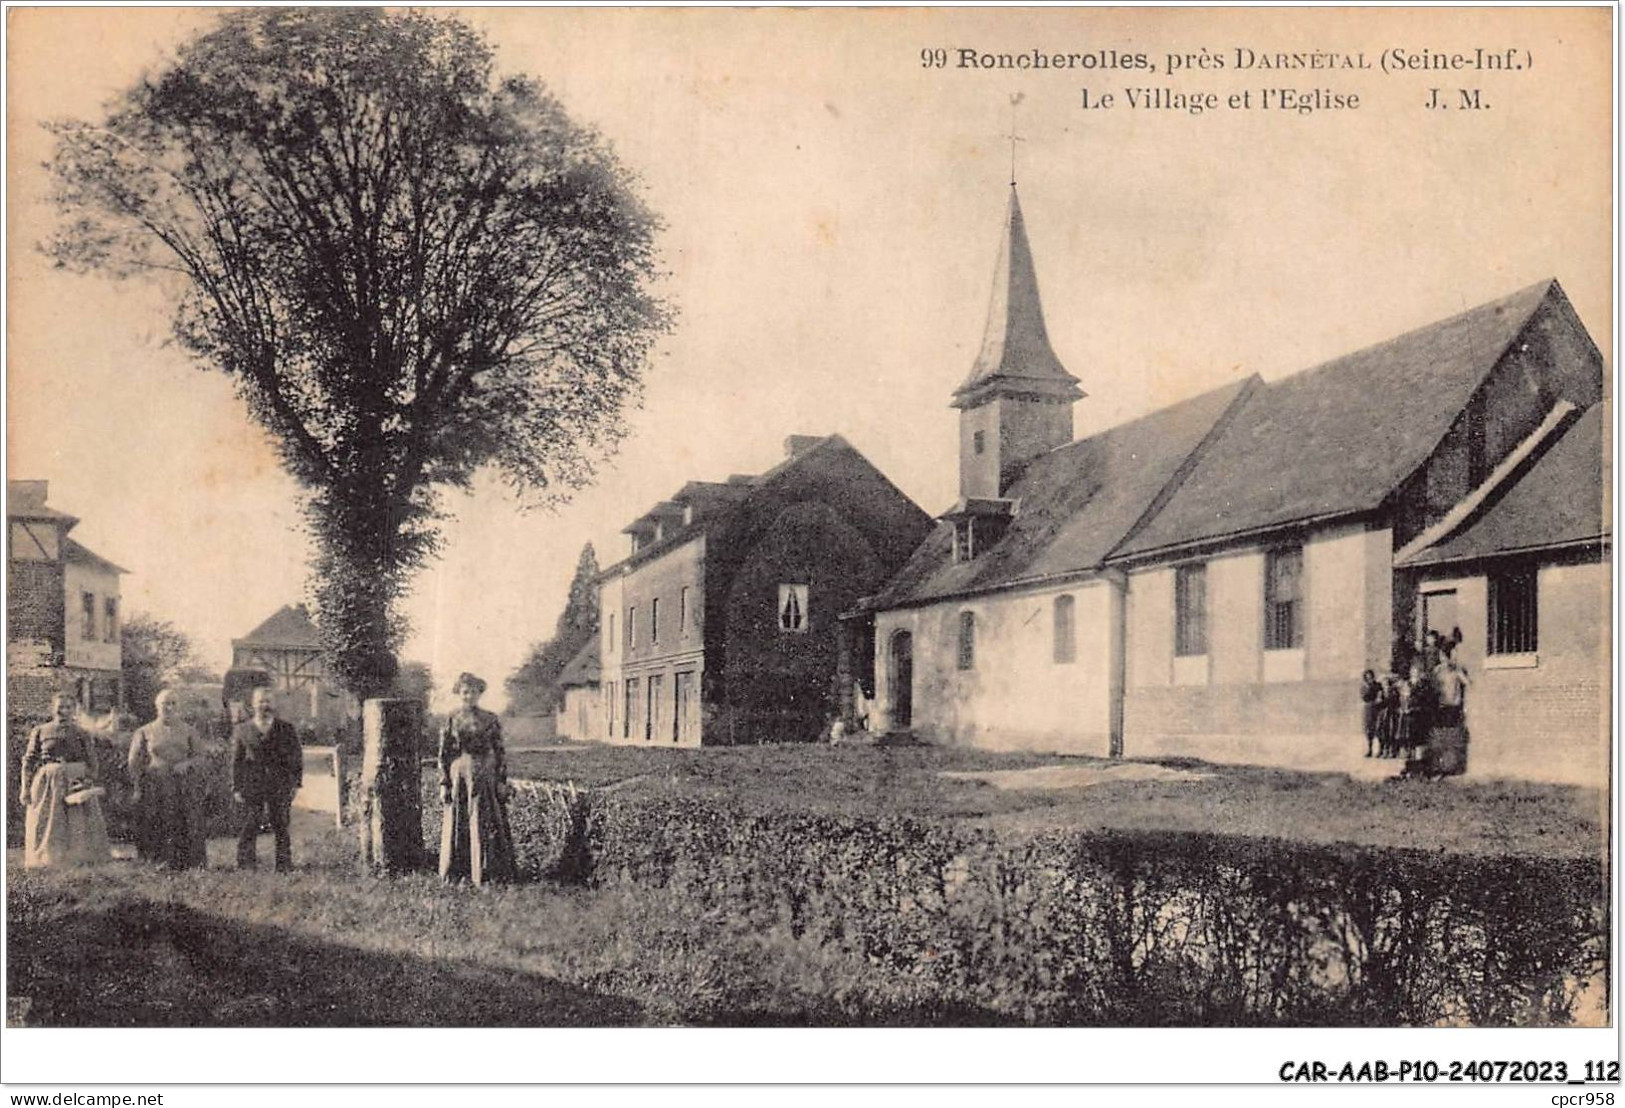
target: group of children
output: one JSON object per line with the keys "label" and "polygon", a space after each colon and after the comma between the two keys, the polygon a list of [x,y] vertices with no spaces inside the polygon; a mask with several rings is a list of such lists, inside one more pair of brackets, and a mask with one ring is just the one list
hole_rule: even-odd
{"label": "group of children", "polygon": [[[1465,692],[1469,682],[1466,672],[1454,655],[1462,637],[1459,628],[1447,637],[1430,630],[1421,646],[1413,652],[1403,677],[1392,672],[1379,676],[1369,669],[1362,674],[1361,694],[1367,757],[1404,758],[1408,766],[1428,762],[1435,729],[1449,729],[1453,736],[1463,730]],[[1461,772],[1448,767],[1441,772]]]}

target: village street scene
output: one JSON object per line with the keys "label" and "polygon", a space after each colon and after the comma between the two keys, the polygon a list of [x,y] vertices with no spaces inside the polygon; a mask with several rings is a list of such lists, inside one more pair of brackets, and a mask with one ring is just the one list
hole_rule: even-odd
{"label": "village street scene", "polygon": [[[1611,26],[1593,11],[1312,12],[1274,29],[1257,12],[1091,11],[551,11],[273,8],[14,12],[7,473],[6,1027],[1607,1027],[1612,1013],[1613,336],[1608,115],[1554,117],[1546,86],[1508,71],[1482,77],[1493,119],[1420,107],[1433,76],[1350,65],[1358,113],[1243,110],[1250,72],[1186,75],[1181,50],[1207,45],[1233,61],[1327,44],[1373,60],[1405,28],[1449,46],[1502,40],[1607,92]],[[1097,106],[1111,88],[1197,80],[1237,99],[1220,117]],[[89,73],[62,74],[29,53],[89,38],[107,48]],[[766,60],[794,37],[820,47],[794,78]]]}

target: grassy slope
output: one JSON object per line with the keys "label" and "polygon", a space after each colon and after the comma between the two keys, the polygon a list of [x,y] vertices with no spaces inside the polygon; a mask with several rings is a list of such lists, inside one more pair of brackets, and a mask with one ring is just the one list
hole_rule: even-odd
{"label": "grassy slope", "polygon": [[1058,764],[1108,768],[1102,760],[922,747],[772,747],[693,750],[586,745],[517,754],[512,760],[512,775],[653,793],[677,790],[722,801],[732,798],[769,806],[864,814],[891,813],[973,820],[1003,827],[1193,830],[1324,843],[1346,842],[1484,854],[1519,854],[1556,857],[1596,857],[1606,848],[1606,794],[1603,790],[1497,781],[1355,781],[1344,775],[1171,762],[1204,778],[1196,781],[1111,781],[1084,788],[1005,791],[980,782],[943,778],[941,770],[1016,769]]}

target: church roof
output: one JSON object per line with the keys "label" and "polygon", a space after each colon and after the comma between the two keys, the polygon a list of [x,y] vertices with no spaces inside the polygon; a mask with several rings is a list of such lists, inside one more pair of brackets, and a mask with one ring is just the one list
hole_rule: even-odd
{"label": "church roof", "polygon": [[[1488,375],[1532,320],[1555,313],[1585,334],[1556,281],[1547,281],[1274,383],[1254,378],[1191,399],[1034,458],[1007,491],[1017,510],[999,542],[969,561],[954,562],[954,527],[941,523],[882,591],[859,606],[864,609],[899,607],[1082,573],[1125,561],[1378,509],[1432,454]],[[1521,483],[1534,482],[1529,493],[1509,493],[1474,524],[1414,561],[1482,555],[1528,542],[1580,542],[1608,533],[1605,520],[1599,523],[1601,466],[1597,438],[1606,419],[1594,406]],[[1558,494],[1566,482],[1583,491],[1577,498]]]}
{"label": "church roof", "polygon": [[1045,324],[1032,254],[1017,193],[1012,184],[1005,228],[998,255],[984,340],[969,375],[955,392],[956,406],[967,402],[989,385],[1007,380],[1014,386],[1065,388],[1070,396],[1080,396],[1076,379],[1065,369],[1051,347]]}
{"label": "church roof", "polygon": [[941,523],[881,593],[863,604],[864,609],[897,607],[1093,570],[1151,514],[1203,446],[1261,384],[1256,376],[1225,386],[1037,456],[1006,492],[1016,503],[1015,513],[1003,538],[986,553],[967,561],[955,561],[953,526]]}
{"label": "church roof", "polygon": [[272,646],[315,649],[321,646],[319,634],[305,604],[284,606],[241,639],[234,640],[234,645]]}
{"label": "church roof", "polygon": [[1611,404],[1604,402],[1591,406],[1562,433],[1555,443],[1531,462],[1525,472],[1504,483],[1502,494],[1486,504],[1444,539],[1400,561],[1402,565],[1417,566],[1466,561],[1521,552],[1603,543],[1612,535],[1607,480],[1610,464],[1608,450]]}
{"label": "church roof", "polygon": [[600,683],[601,673],[600,639],[595,633],[566,664],[560,673],[558,684],[560,688],[595,686]]}
{"label": "church roof", "polygon": [[1515,339],[1543,307],[1571,311],[1557,282],[1548,280],[1457,315],[1274,382],[1257,391],[1153,521],[1121,548],[1117,556],[1141,555],[1287,525],[1374,510],[1433,453],[1469,400]]}

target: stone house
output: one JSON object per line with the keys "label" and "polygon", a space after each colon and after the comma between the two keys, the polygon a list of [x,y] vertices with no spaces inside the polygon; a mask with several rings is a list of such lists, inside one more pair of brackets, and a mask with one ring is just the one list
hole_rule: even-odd
{"label": "stone house", "polygon": [[71,691],[87,711],[100,714],[123,707],[120,577],[127,571],[75,541],[69,534],[79,520],[48,505],[48,482],[39,480],[16,480],[7,482],[8,548],[7,641],[8,717],[15,720],[43,719],[48,713],[50,698],[59,690]]}
{"label": "stone house", "polygon": [[[1424,572],[1415,544],[1437,552],[1440,529],[1459,528],[1540,468],[1531,462],[1566,437],[1603,398],[1603,359],[1555,281],[1549,281],[1274,383],[1250,377],[1073,443],[1071,410],[1084,394],[1051,349],[1018,199],[1012,191],[986,335],[973,369],[952,398],[960,413],[961,498],[887,586],[850,612],[854,623],[871,621],[880,725],[962,744],[1106,755],[1171,755],[1308,767],[1345,767],[1364,754],[1357,680],[1363,669],[1388,670],[1441,610],[1427,600],[1448,558]],[[1571,667],[1549,666],[1528,679],[1565,688],[1544,728],[1606,712],[1607,603],[1567,633],[1592,645]],[[1473,755],[1473,772],[1524,776],[1528,759],[1487,734]],[[1594,760],[1573,757],[1551,773],[1595,782]],[[1489,711],[1499,673],[1469,710],[1469,726]],[[1596,561],[1584,588],[1607,587],[1606,565]],[[1463,585],[1457,619],[1478,620]],[[1594,747],[1594,728],[1576,741]]]}
{"label": "stone house", "polygon": [[840,614],[895,573],[930,529],[930,518],[840,435],[787,438],[785,460],[760,476],[735,476],[724,482],[690,482],[623,528],[630,541],[629,556],[600,574],[601,738],[612,742],[690,745],[812,740],[822,736],[850,691],[838,673]]}

